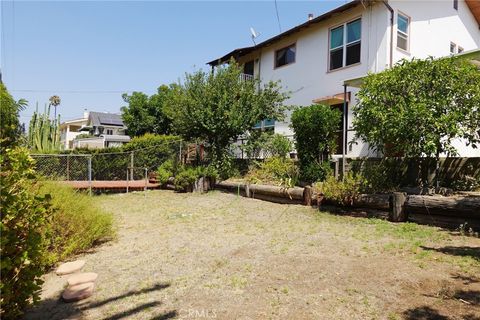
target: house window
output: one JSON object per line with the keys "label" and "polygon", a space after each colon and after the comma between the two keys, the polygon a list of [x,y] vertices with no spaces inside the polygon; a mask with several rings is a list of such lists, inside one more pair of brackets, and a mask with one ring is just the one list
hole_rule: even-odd
{"label": "house window", "polygon": [[107,129],[107,135],[113,135],[113,129]]}
{"label": "house window", "polygon": [[330,31],[330,59],[329,70],[333,70],[354,64],[360,62],[361,50],[361,18],[332,29]]}
{"label": "house window", "polygon": [[409,17],[406,16],[400,13],[398,13],[397,18],[397,47],[403,50],[408,51],[408,47],[409,27],[410,21]]}
{"label": "house window", "polygon": [[458,53],[460,53],[464,52],[464,48],[459,46],[458,47]]}
{"label": "house window", "polygon": [[253,127],[253,129],[260,129],[266,131],[274,130],[275,126],[275,120],[271,119],[266,119],[256,123]]}
{"label": "house window", "polygon": [[275,68],[290,64],[295,62],[296,56],[296,49],[295,44],[294,44],[287,47],[280,49],[275,52]]}
{"label": "house window", "polygon": [[453,0],[453,8],[456,10],[458,10],[458,0]]}
{"label": "house window", "polygon": [[450,43],[450,54],[455,54],[456,52],[456,47],[457,47],[455,43],[451,42]]}
{"label": "house window", "polygon": [[254,75],[254,61],[252,60],[250,61],[245,63],[243,69],[243,73],[249,75]]}

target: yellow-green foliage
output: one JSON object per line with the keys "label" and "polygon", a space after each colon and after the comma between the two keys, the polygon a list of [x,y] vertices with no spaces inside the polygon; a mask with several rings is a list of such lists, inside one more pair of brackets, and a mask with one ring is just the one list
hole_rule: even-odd
{"label": "yellow-green foliage", "polygon": [[318,183],[314,184],[314,187],[318,193],[323,195],[327,200],[334,202],[341,205],[351,205],[356,197],[358,196],[362,187],[364,180],[361,175],[354,175],[350,172],[346,175],[344,180],[338,180],[332,175],[328,176],[326,180]]}
{"label": "yellow-green foliage", "polygon": [[16,319],[21,315],[22,311],[31,301],[35,302],[39,300],[39,295],[42,282],[41,277],[44,266],[44,254],[46,247],[45,236],[49,223],[49,217],[53,214],[49,196],[42,197],[38,190],[33,167],[33,161],[29,156],[26,149],[18,147],[13,149],[1,149],[0,156],[0,203],[1,221],[0,225],[1,247],[0,317],[4,319]]}
{"label": "yellow-green foliage", "polygon": [[274,157],[263,160],[265,161],[258,164],[258,167],[251,169],[245,178],[251,183],[263,183],[281,185],[287,187],[292,187],[297,183],[298,179],[298,169],[293,160],[291,159],[280,157]]}
{"label": "yellow-green foliage", "polygon": [[95,205],[92,198],[85,194],[75,190],[69,186],[56,182],[43,182],[40,191],[45,194],[50,194],[52,198],[51,202],[55,211],[51,218],[49,245],[47,256],[47,265],[51,265],[71,255],[87,249],[96,243],[112,237],[113,233],[112,224],[112,215],[104,212],[100,208]]}

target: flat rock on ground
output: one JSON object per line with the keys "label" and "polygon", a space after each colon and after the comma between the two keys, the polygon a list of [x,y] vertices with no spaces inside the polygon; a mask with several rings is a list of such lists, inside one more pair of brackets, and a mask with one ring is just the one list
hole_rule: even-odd
{"label": "flat rock on ground", "polygon": [[94,290],[94,286],[95,286],[93,282],[87,282],[89,283],[85,283],[67,287],[63,293],[62,295],[62,299],[66,302],[72,302],[77,301],[88,298],[92,295]]}
{"label": "flat rock on ground", "polygon": [[75,260],[77,261],[73,261],[62,264],[56,269],[56,274],[59,275],[63,275],[73,273],[82,269],[85,264],[85,260]]}
{"label": "flat rock on ground", "polygon": [[69,286],[73,286],[85,283],[91,282],[95,282],[98,277],[98,273],[88,272],[86,273],[81,273],[75,274],[71,276],[67,279],[67,282]]}

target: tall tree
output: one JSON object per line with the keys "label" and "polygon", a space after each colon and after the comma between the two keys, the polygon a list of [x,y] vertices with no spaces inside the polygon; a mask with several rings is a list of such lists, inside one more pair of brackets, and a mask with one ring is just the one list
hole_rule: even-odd
{"label": "tall tree", "polygon": [[226,66],[217,68],[215,73],[200,71],[191,74],[187,74],[183,83],[175,89],[172,100],[168,107],[168,114],[172,120],[173,128],[186,139],[203,139],[208,145],[213,162],[220,163],[227,154],[227,150],[231,143],[241,134],[250,129],[259,121],[266,119],[282,120],[285,116],[286,107],[282,104],[289,95],[281,92],[281,88],[277,82],[269,82],[261,85],[258,79],[248,80],[242,80],[241,76],[242,70],[233,60]]}
{"label": "tall tree", "polygon": [[434,157],[437,161],[437,182],[439,158],[441,154],[456,155],[457,151],[452,142],[459,137],[475,148],[480,141],[480,73],[477,68],[466,60],[449,57],[436,60],[432,58],[422,60],[402,61],[392,68],[380,73],[367,75],[358,94],[358,103],[354,110],[354,125],[357,137],[369,143],[370,147],[385,153],[400,154],[406,157]]}
{"label": "tall tree", "polygon": [[169,100],[170,101],[169,97],[176,85],[173,84],[169,86],[163,85],[159,87],[156,94],[149,96],[140,92],[134,92],[130,95],[123,93],[122,97],[129,105],[122,107],[122,117],[128,129],[128,133],[133,136],[140,136],[147,133],[160,134],[168,134],[170,131],[170,119],[164,114],[164,109]]}
{"label": "tall tree", "polygon": [[4,84],[0,83],[0,145],[2,150],[13,145],[18,144],[22,133],[22,128],[19,121],[19,112],[23,110],[27,105],[27,101],[23,99],[18,100],[20,101],[15,101],[8,91]]}

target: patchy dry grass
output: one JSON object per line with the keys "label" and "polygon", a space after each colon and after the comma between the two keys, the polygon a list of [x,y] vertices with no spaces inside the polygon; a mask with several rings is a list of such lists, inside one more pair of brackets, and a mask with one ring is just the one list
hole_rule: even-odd
{"label": "patchy dry grass", "polygon": [[82,257],[88,261],[85,270],[99,273],[97,289],[93,297],[79,304],[63,304],[56,299],[66,281],[52,274],[46,275],[42,303],[27,315],[28,319],[61,319],[65,318],[104,319],[167,319],[175,317],[183,319],[213,318],[226,319],[406,319],[449,317],[455,319],[480,317],[480,306],[477,297],[480,292],[480,239],[466,237],[431,227],[412,224],[394,224],[386,221],[330,215],[304,206],[274,204],[217,192],[205,194],[179,194],[167,191],[102,196],[94,199],[107,211],[114,213],[119,238]]}

